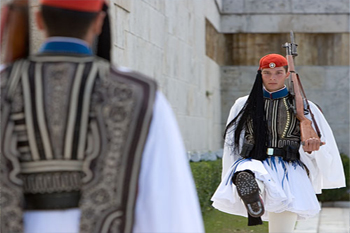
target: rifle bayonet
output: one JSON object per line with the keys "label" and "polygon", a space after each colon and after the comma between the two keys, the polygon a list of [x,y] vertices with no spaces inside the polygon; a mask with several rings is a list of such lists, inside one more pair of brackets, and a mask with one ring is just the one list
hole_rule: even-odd
{"label": "rifle bayonet", "polygon": [[291,49],[291,54],[293,57],[298,56],[297,49],[298,44],[295,43],[294,39],[294,35],[293,31],[290,31],[290,35],[291,41],[290,45]]}

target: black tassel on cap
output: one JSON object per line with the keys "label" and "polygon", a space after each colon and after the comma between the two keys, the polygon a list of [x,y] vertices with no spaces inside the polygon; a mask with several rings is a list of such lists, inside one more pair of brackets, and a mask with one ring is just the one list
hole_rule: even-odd
{"label": "black tassel on cap", "polygon": [[110,21],[108,11],[108,6],[105,2],[103,5],[102,11],[106,13],[103,24],[101,34],[98,36],[96,50],[97,48],[96,55],[109,61],[111,61],[111,34]]}
{"label": "black tassel on cap", "polygon": [[263,160],[267,158],[266,152],[267,130],[266,124],[264,107],[263,90],[263,84],[262,79],[261,70],[258,70],[255,81],[246,103],[242,109],[239,113],[227,126],[225,132],[226,137],[228,130],[234,130],[234,136],[233,140],[235,148],[238,150],[241,145],[239,145],[240,138],[241,132],[245,129],[247,122],[252,120],[253,124],[253,135],[255,144],[250,157],[259,160]]}

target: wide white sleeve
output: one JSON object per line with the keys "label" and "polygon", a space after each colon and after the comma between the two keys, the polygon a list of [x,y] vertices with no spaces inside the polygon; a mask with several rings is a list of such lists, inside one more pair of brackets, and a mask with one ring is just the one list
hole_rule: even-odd
{"label": "wide white sleeve", "polygon": [[341,160],[339,151],[332,131],[324,116],[323,115],[316,105],[310,102],[310,106],[320,130],[321,134],[321,141],[327,143],[320,147],[319,151],[315,151],[310,154],[304,152],[301,145],[299,150],[302,162],[307,166],[310,172],[310,178],[316,193],[321,193],[321,189],[329,189],[336,188],[345,187],[345,178],[344,171]]}
{"label": "wide white sleeve", "polygon": [[156,97],[153,115],[149,133],[144,150],[139,178],[138,196],[136,202],[135,223],[133,233],[150,232],[154,233],[159,232],[165,233],[170,232],[189,232],[193,233],[198,232],[204,232],[203,223],[198,199],[192,175],[179,129],[174,115],[170,107],[162,93],[158,92]]}

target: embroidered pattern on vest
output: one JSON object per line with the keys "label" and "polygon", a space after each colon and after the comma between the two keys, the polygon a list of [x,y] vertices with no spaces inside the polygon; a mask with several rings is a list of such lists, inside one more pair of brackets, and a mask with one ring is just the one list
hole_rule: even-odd
{"label": "embroidered pattern on vest", "polygon": [[[287,98],[289,97],[284,97],[277,99],[264,99],[265,118],[267,122],[268,136],[268,143],[267,147],[282,148],[287,145],[291,145],[296,147],[300,147],[300,132],[299,125],[298,121],[294,115],[289,109]],[[245,141],[251,144],[254,144],[253,131],[252,121],[249,121],[246,126]]]}
{"label": "embroidered pattern on vest", "polygon": [[[15,156],[19,155],[16,149],[16,141],[11,140],[17,132],[19,139],[22,135],[25,128],[21,120],[22,111],[24,104],[21,90],[18,86],[20,77],[19,77],[22,67],[26,65],[24,61],[19,61],[12,65],[11,70],[7,69],[1,73],[1,153],[0,172],[1,188],[1,232],[23,232],[22,219],[23,197],[22,180],[18,178],[20,167],[19,163]],[[20,126],[15,129],[15,123]],[[10,104],[7,104],[12,102],[12,106],[8,105]]]}
{"label": "embroidered pattern on vest", "polygon": [[[80,202],[76,203],[82,211],[80,224],[81,232],[132,232],[133,219],[141,157],[151,119],[156,87],[153,82],[134,73],[124,73],[112,70],[107,62],[91,57],[82,58],[68,57],[44,57],[38,56],[29,61],[17,62],[13,67],[6,90],[6,101],[2,105],[6,110],[4,116],[8,115],[3,140],[4,149],[5,163],[1,164],[2,173],[8,177],[1,180],[6,189],[2,193],[9,208],[17,212],[11,213],[4,210],[3,221],[10,223],[2,228],[11,231],[20,231],[21,227],[20,221],[23,205],[23,194],[28,203],[28,197],[43,198],[50,200],[51,195],[58,197],[73,195],[81,195]],[[18,219],[11,225],[10,217]],[[59,208],[59,204],[48,207]]]}

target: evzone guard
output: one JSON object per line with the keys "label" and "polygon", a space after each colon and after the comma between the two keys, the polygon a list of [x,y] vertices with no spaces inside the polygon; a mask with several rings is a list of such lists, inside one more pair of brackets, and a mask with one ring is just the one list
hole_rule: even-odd
{"label": "evzone guard", "polygon": [[[261,58],[254,85],[249,95],[237,99],[230,111],[226,127],[223,161],[222,178],[221,182],[212,198],[213,206],[219,210],[228,213],[248,217],[248,225],[262,224],[262,220],[269,221],[269,232],[293,232],[296,220],[304,220],[316,215],[321,210],[316,195],[320,193],[322,189],[340,188],[345,186],[345,180],[343,168],[338,149],[331,129],[319,108],[313,103],[306,100],[293,64],[293,58],[296,54],[296,44],[292,43],[286,43],[288,60],[279,54],[269,54]],[[289,77],[291,84],[288,90],[284,83]]]}

